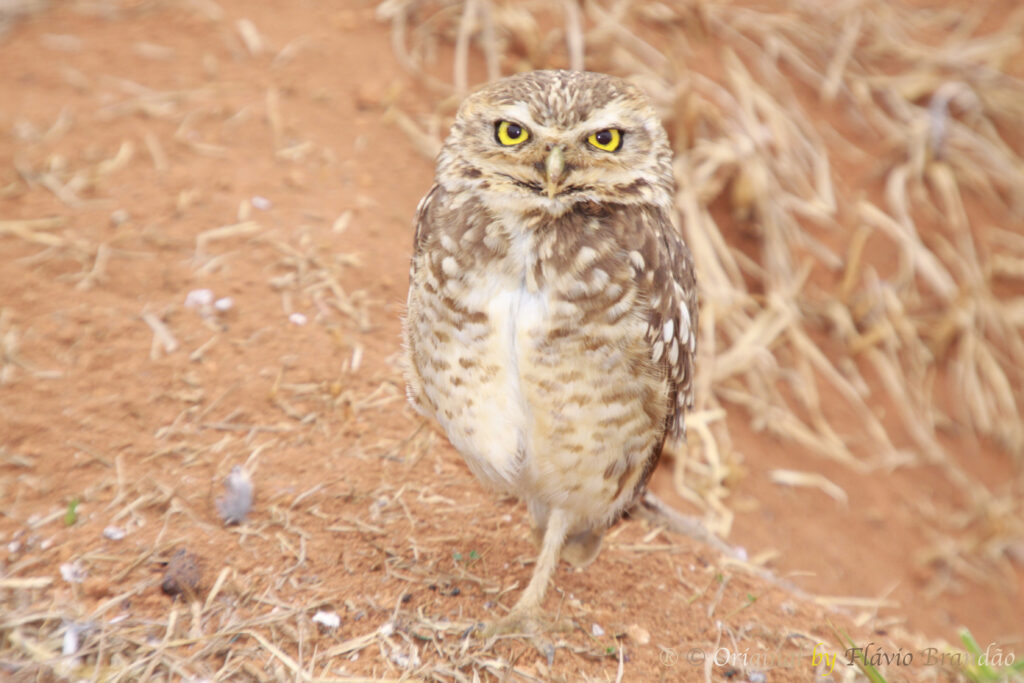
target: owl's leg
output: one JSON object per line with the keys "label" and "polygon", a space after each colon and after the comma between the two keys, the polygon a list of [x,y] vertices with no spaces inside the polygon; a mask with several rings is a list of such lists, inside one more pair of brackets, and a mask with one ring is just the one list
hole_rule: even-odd
{"label": "owl's leg", "polygon": [[532,523],[531,528],[531,539],[539,551],[542,546],[548,523],[551,512],[549,506],[541,502],[531,500],[527,503]]}
{"label": "owl's leg", "polygon": [[570,526],[568,514],[564,509],[556,508],[551,511],[545,530],[542,544],[530,582],[515,605],[507,616],[489,625],[484,631],[484,637],[506,633],[518,632],[532,634],[544,629],[541,617],[541,606],[547,587],[554,572]]}
{"label": "owl's leg", "polygon": [[567,538],[561,551],[561,558],[578,568],[587,567],[596,557],[600,550],[603,537],[605,532],[605,528],[593,528],[572,535]]}
{"label": "owl's leg", "polygon": [[[560,553],[560,558],[579,568],[585,567],[593,561],[599,552],[606,526],[599,526],[568,534]],[[531,501],[528,505],[532,521],[531,539],[539,550],[543,545],[545,535],[550,514],[550,508],[542,503]]]}
{"label": "owl's leg", "polygon": [[534,545],[539,551],[543,545],[544,537],[546,533],[546,527],[538,526],[531,526],[531,539]]}
{"label": "owl's leg", "polygon": [[568,513],[559,507],[551,511],[543,537],[543,541],[530,582],[513,608],[511,613],[538,611],[547,588],[556,566],[569,529],[569,522]]}

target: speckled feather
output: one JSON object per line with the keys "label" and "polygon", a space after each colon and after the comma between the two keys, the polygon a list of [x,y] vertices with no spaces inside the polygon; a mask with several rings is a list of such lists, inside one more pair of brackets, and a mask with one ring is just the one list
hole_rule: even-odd
{"label": "speckled feather", "polygon": [[[438,161],[436,184],[422,200],[417,215],[405,335],[409,400],[424,414],[436,418],[478,478],[526,500],[537,526],[542,529],[552,508],[568,510],[570,535],[606,528],[642,491],[668,436],[683,434],[685,410],[691,406],[697,319],[696,291],[691,257],[673,223],[671,155],[663,129],[643,93],[627,82],[599,74],[550,70],[511,77],[479,91],[464,102]],[[566,177],[553,198],[543,193],[543,157],[554,144],[565,148]],[[499,120],[510,120],[530,131],[529,142],[510,150],[495,142],[493,130]],[[584,144],[588,134],[611,126],[623,131],[623,147],[616,153],[601,152]]]}

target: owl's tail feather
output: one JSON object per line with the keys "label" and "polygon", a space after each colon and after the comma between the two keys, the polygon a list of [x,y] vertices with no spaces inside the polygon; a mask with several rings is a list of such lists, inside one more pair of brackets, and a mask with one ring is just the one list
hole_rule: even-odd
{"label": "owl's tail feather", "polygon": [[683,514],[670,506],[648,489],[628,512],[632,516],[641,517],[655,524],[661,525],[672,532],[689,537],[711,547],[727,557],[742,561],[746,560],[746,554],[741,548],[733,547],[719,538],[697,517]]}
{"label": "owl's tail feather", "polygon": [[777,577],[770,571],[761,566],[752,564],[748,561],[745,549],[727,544],[708,529],[700,519],[679,512],[660,499],[648,489],[628,511],[629,515],[646,519],[652,523],[664,526],[667,530],[686,536],[711,547],[735,562],[733,564],[797,596],[810,599],[810,595],[791,582]]}

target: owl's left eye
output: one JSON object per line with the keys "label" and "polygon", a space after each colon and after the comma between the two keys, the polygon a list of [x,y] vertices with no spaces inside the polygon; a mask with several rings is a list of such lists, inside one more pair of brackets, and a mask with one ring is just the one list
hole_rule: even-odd
{"label": "owl's left eye", "polygon": [[529,137],[529,133],[527,129],[518,124],[508,121],[499,121],[496,125],[495,135],[498,142],[504,146],[511,146],[518,145],[526,141]]}
{"label": "owl's left eye", "polygon": [[587,140],[590,145],[603,151],[614,152],[618,150],[622,143],[622,132],[618,129],[611,128],[598,131],[590,135]]}

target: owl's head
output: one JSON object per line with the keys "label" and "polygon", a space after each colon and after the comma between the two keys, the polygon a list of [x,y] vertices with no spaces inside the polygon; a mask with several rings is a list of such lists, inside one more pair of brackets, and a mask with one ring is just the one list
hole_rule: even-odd
{"label": "owl's head", "polygon": [[492,208],[524,213],[542,210],[558,216],[581,202],[668,205],[671,201],[673,185],[670,150],[665,132],[647,97],[636,86],[615,77],[591,72],[551,70],[520,74],[499,80],[470,95],[462,104],[438,160],[437,180],[453,195],[468,192],[482,196]]}

